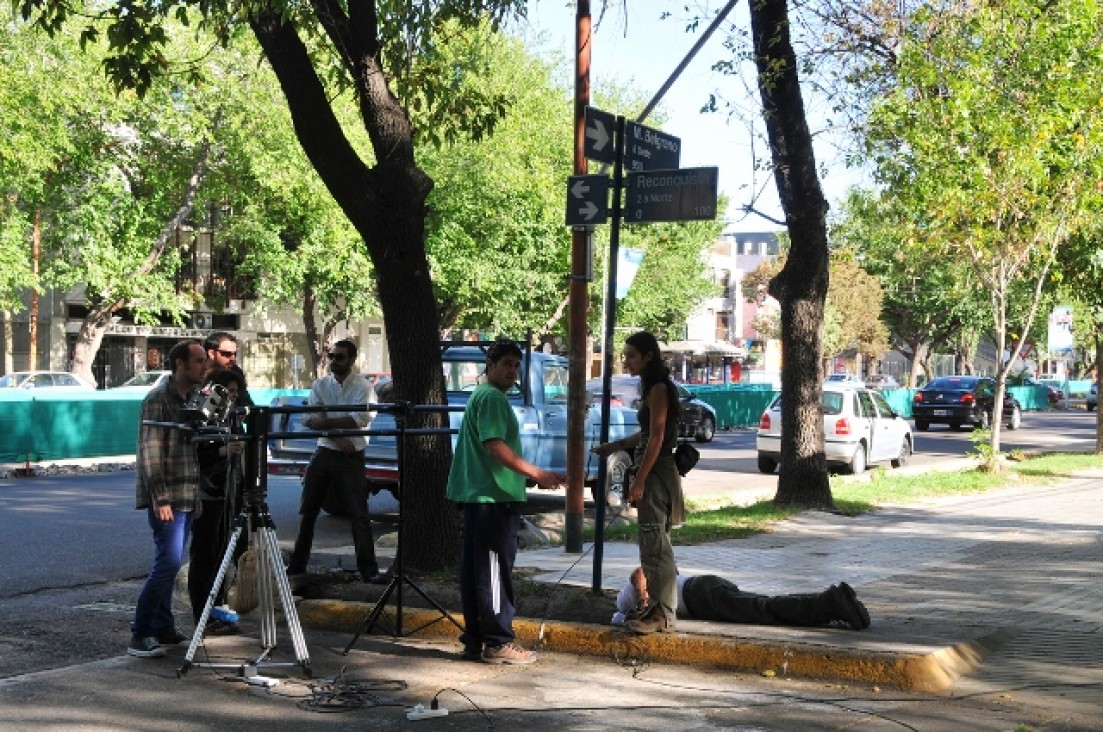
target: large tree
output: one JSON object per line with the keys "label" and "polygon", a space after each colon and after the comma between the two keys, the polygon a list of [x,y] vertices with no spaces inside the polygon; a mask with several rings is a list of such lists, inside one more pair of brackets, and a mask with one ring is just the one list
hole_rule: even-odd
{"label": "large tree", "polygon": [[[1085,212],[1095,207],[1097,161],[1103,148],[1103,11],[1096,2],[1077,0],[1004,0],[978,3],[932,34],[919,25],[905,43],[897,67],[898,87],[877,104],[870,129],[872,146],[880,151],[878,169],[886,197],[922,191],[930,224],[924,245],[967,264],[988,299],[989,322],[998,354],[1010,353],[997,370],[997,394],[991,444],[993,456],[999,453],[1002,398],[1008,374],[1039,313],[1049,269],[1063,243],[1086,224]],[[1006,340],[1014,325],[1018,336],[1013,348]]]}
{"label": "large tree", "polygon": [[950,351],[963,338],[973,340],[986,328],[985,299],[970,268],[962,261],[947,256],[927,242],[930,219],[922,191],[904,186],[894,189],[893,195],[883,197],[875,191],[851,190],[832,230],[832,236],[839,244],[853,250],[863,269],[879,279],[883,296],[881,314],[889,330],[892,345],[908,357],[910,362],[908,387],[915,388],[919,374],[932,375],[930,359],[934,353]]}
{"label": "large tree", "polygon": [[790,239],[790,251],[785,267],[769,284],[769,294],[780,302],[783,355],[782,388],[784,393],[782,451],[776,505],[834,508],[823,450],[824,437],[821,400],[820,367],[824,305],[829,283],[829,261],[826,216],[828,207],[818,179],[813,147],[800,86],[798,60],[791,41],[788,7],[786,0],[761,0],[750,4],[753,52],[775,180]]}
{"label": "large tree", "polygon": [[[148,88],[151,78],[168,69],[171,61],[164,53],[164,22],[168,16],[199,13],[203,24],[228,36],[247,27],[256,37],[283,90],[300,144],[332,196],[364,241],[374,267],[395,379],[395,399],[416,404],[443,404],[438,338],[439,320],[425,244],[427,205],[433,182],[415,161],[415,136],[430,140],[456,139],[469,132],[484,134],[505,110],[505,100],[493,90],[467,86],[464,93],[452,93],[457,78],[484,73],[488,62],[475,46],[461,64],[437,52],[439,33],[499,20],[523,8],[521,0],[445,0],[422,3],[358,0],[290,3],[273,0],[243,4],[139,0],[105,6],[91,20],[74,14],[65,0],[29,0],[21,7],[45,27],[57,30],[70,20],[82,24],[86,34],[98,34],[104,26],[114,53],[106,68],[120,87]],[[408,535],[406,560],[412,567],[433,568],[448,564],[459,547],[453,512],[447,509],[443,492],[450,452],[448,435],[444,432],[412,441],[408,447],[403,489]],[[350,92],[371,146],[367,151],[355,147],[333,105],[345,89]],[[412,421],[413,427],[444,428],[443,414],[417,412]]]}
{"label": "large tree", "polygon": [[[75,39],[61,36],[50,39],[24,22],[5,22],[0,30],[7,57],[6,91],[0,97],[0,121],[11,134],[2,145],[12,144],[0,174],[0,188],[7,191],[5,211],[0,212],[9,241],[19,241],[30,256],[35,287],[83,288],[90,305],[73,348],[71,370],[91,382],[93,359],[112,316],[126,306],[140,317],[165,311],[180,316],[188,304],[174,290],[176,232],[191,211],[199,184],[209,163],[212,119],[218,115],[217,104],[204,104],[186,78],[160,83],[143,99],[114,93],[99,67],[103,49],[91,42],[81,55]],[[31,358],[34,362],[36,304],[31,298]]]}

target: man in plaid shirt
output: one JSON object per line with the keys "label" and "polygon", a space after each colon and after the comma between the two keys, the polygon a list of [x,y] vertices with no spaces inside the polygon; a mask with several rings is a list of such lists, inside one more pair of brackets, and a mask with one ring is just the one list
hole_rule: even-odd
{"label": "man in plaid shirt", "polygon": [[136,462],[136,509],[146,509],[155,545],[154,564],[138,597],[128,650],[128,655],[149,658],[165,656],[163,645],[181,643],[186,638],[176,628],[171,606],[175,578],[182,564],[184,549],[194,513],[199,505],[199,464],[196,450],[187,431],[164,426],[145,425],[146,421],[177,424],[181,422],[181,411],[192,391],[203,384],[208,355],[198,340],[187,340],[174,345],[168,355],[172,376],[147,395],[142,404]]}

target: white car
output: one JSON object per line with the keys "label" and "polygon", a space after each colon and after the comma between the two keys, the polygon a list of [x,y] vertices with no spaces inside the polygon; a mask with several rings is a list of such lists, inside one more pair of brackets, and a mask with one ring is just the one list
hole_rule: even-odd
{"label": "white car", "polygon": [[83,381],[73,374],[66,372],[42,371],[26,371],[22,372],[13,372],[0,377],[0,389],[10,388],[19,389],[66,389],[86,391],[94,390],[96,386]]}
{"label": "white car", "polygon": [[866,388],[879,390],[894,389],[900,388],[900,384],[893,376],[884,374],[874,374],[867,377],[864,383]]}
{"label": "white car", "polygon": [[840,372],[827,375],[824,380],[825,384],[849,384],[855,386],[864,386],[864,380],[860,377],[850,373],[844,372]]}
{"label": "white car", "polygon": [[[896,413],[879,392],[843,382],[826,382],[822,388],[822,399],[824,426],[824,450],[827,464],[844,467],[852,474],[861,474],[870,463],[889,463],[894,467],[901,467],[907,463],[913,451],[914,442],[910,424]],[[782,419],[781,415],[782,395],[778,394],[768,406],[761,417],[756,439],[758,467],[762,473],[773,473],[780,461],[781,451]]]}
{"label": "white car", "polygon": [[171,371],[167,370],[152,370],[137,374],[118,386],[112,388],[112,390],[141,391],[148,391],[159,385],[163,381],[171,377]]}

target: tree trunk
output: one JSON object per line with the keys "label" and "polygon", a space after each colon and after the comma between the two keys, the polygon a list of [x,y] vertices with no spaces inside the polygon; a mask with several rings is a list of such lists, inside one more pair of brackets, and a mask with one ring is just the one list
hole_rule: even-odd
{"label": "tree trunk", "polygon": [[820,363],[823,348],[822,329],[829,268],[826,221],[827,204],[818,180],[813,149],[799,85],[797,61],[790,39],[786,0],[758,0],[749,4],[758,82],[774,168],[774,175],[791,240],[791,249],[784,268],[769,284],[769,291],[781,304],[783,421],[781,466],[775,505],[834,509],[823,448],[823,425]]}
{"label": "tree trunk", "polygon": [[[389,90],[381,66],[374,7],[369,3],[348,3],[351,20],[334,7],[323,21],[354,77],[361,114],[376,157],[375,167],[368,168],[344,135],[307,50],[293,26],[277,14],[260,11],[249,22],[284,91],[299,142],[331,194],[365,242],[375,270],[394,377],[395,402],[413,405],[442,405],[445,400],[441,368],[438,313],[425,247],[426,200],[433,182],[414,164],[413,134],[406,114]],[[460,546],[456,513],[444,497],[451,457],[451,441],[445,412],[411,412],[408,423],[411,428],[437,428],[439,433],[406,438],[401,493],[404,522],[403,550],[406,566],[427,571],[453,565]]]}
{"label": "tree trunk", "polygon": [[104,334],[112,316],[125,305],[125,301],[115,301],[108,303],[103,302],[93,306],[82,322],[73,350],[72,366],[70,372],[89,383],[97,383],[94,377],[92,366],[96,355],[101,345]]}
{"label": "tree trunk", "polygon": [[316,297],[312,286],[307,282],[303,288],[303,302],[301,315],[304,325],[304,331],[309,349],[310,367],[315,379],[320,378],[325,375],[325,357],[323,351],[327,344],[320,342],[318,335],[316,316]]}
{"label": "tree trunk", "polygon": [[[1098,384],[1100,377],[1103,376],[1098,369],[1098,365],[1103,363],[1103,338],[1097,330],[1095,340],[1094,356],[1097,367],[1093,375],[1090,371],[1088,374],[1089,379],[1094,383]],[[1095,410],[1096,422],[1096,453],[1103,453],[1103,409],[1100,409],[1098,402],[1098,387],[1097,389],[1097,402]]]}
{"label": "tree trunk", "polygon": [[2,325],[4,348],[2,359],[3,374],[12,373],[15,369],[14,363],[13,342],[14,333],[12,311],[3,309],[0,313],[0,325]]}

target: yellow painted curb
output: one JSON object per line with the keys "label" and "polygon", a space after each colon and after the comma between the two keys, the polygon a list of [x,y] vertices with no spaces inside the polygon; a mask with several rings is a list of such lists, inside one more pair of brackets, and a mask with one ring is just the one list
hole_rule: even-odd
{"label": "yellow painted curb", "polygon": [[[947,688],[961,675],[975,669],[985,657],[1008,640],[1012,634],[1001,630],[974,642],[960,644],[925,654],[895,653],[857,648],[849,649],[809,643],[783,643],[677,632],[639,636],[611,627],[556,621],[541,622],[517,617],[513,625],[519,641],[530,648],[603,657],[630,665],[660,662],[745,672],[761,675],[867,683],[929,693]],[[334,600],[303,600],[297,605],[302,624],[339,631],[357,632],[372,611],[373,604]],[[458,641],[460,630],[438,611],[419,608],[403,608],[403,633],[414,638]],[[394,632],[394,607],[386,606],[374,630],[375,634]],[[451,613],[462,624],[462,613]]]}

